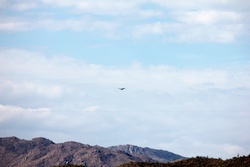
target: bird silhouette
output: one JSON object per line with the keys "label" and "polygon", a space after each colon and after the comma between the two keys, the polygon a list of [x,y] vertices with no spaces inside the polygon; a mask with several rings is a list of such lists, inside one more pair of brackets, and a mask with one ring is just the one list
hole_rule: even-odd
{"label": "bird silhouette", "polygon": [[126,88],[119,88],[117,89],[123,90]]}

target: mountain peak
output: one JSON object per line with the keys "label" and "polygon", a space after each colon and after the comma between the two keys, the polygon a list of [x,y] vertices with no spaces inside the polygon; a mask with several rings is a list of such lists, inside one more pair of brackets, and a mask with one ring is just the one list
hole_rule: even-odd
{"label": "mountain peak", "polygon": [[125,145],[121,145],[108,147],[112,150],[123,151],[128,153],[131,154],[141,154],[143,152],[143,148],[133,145],[129,144]]}
{"label": "mountain peak", "polygon": [[13,142],[20,141],[20,139],[14,136],[9,137],[1,138],[0,139],[1,142],[7,141],[5,142],[9,141],[7,142]]}
{"label": "mountain peak", "polygon": [[46,146],[50,145],[51,144],[56,144],[54,142],[48,139],[41,137],[36,137],[38,138],[33,138],[31,141],[39,145]]}

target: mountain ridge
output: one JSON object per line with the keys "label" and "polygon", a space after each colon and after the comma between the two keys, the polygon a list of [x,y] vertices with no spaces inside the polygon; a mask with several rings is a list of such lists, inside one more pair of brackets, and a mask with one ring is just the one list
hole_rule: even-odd
{"label": "mountain ridge", "polygon": [[118,151],[123,151],[129,153],[133,155],[141,155],[149,157],[156,161],[161,162],[169,162],[178,160],[185,159],[185,157],[173,153],[168,151],[156,149],[154,149],[147,147],[141,147],[129,144],[125,145],[121,145],[108,147],[109,149]]}
{"label": "mountain ridge", "polygon": [[[92,146],[72,141],[61,143],[55,143],[48,139],[41,137],[34,138],[31,140],[27,140],[16,138],[18,137],[10,137],[0,138],[0,166],[17,167],[28,167],[35,166],[39,167],[64,165],[71,164],[87,166],[94,167],[100,167],[98,166],[107,167],[113,167],[118,166],[125,163],[132,162],[156,162],[155,157],[152,158],[146,154],[142,154],[140,151],[138,154],[132,154],[128,152],[121,150],[115,150],[113,145],[113,149],[99,146]],[[133,146],[139,150],[143,150],[143,148],[137,146]]]}

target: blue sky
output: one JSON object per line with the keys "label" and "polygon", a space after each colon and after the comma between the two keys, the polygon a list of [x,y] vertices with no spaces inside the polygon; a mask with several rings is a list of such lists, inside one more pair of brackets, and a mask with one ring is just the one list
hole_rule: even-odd
{"label": "blue sky", "polygon": [[[205,0],[201,2],[197,0],[186,1],[182,0],[169,1],[159,0],[91,0],[56,0],[52,1],[44,0],[25,0],[21,1],[13,0],[0,0],[0,113],[0,128],[1,136],[15,136],[26,139],[41,136],[46,137],[56,142],[61,142],[72,140],[93,145],[108,146],[122,144],[132,144],[144,147],[149,147],[171,151],[186,156],[195,156],[199,155],[215,157],[230,158],[237,155],[248,155],[250,151],[249,143],[250,139],[249,131],[250,107],[249,103],[250,93],[250,77],[249,62],[250,58],[249,33],[250,26],[249,13],[250,2],[245,1],[239,2],[235,0]],[[126,87],[125,91],[120,91],[118,87]]]}

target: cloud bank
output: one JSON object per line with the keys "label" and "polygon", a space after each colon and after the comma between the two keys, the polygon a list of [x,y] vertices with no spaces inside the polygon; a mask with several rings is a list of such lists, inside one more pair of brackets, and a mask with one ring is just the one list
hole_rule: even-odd
{"label": "cloud bank", "polygon": [[[27,50],[2,48],[0,52],[0,102],[0,110],[1,114],[0,123],[0,129],[2,136],[14,135],[25,138],[31,138],[37,136],[46,136],[57,142],[72,140],[80,141],[84,143],[108,146],[118,144],[133,144],[169,150],[187,156],[205,155],[225,158],[248,153],[250,149],[248,143],[250,136],[248,135],[249,119],[250,77],[249,68],[244,67],[232,68],[227,67],[221,68],[212,68],[187,69],[163,65],[155,66],[144,66],[140,64],[134,64],[124,67],[117,67],[88,64],[80,59],[62,56],[50,56]],[[123,91],[118,90],[120,86],[127,88]]]}
{"label": "cloud bank", "polygon": [[[1,0],[0,8],[6,11],[1,15],[0,26],[0,31],[5,32],[13,32],[32,31],[41,29],[45,29],[49,31],[68,30],[87,32],[97,32],[108,38],[115,39],[145,39],[149,40],[157,34],[160,41],[189,42],[205,42],[228,43],[235,42],[249,35],[249,12],[248,10],[250,6],[249,2],[239,2],[234,0],[228,1],[218,1],[208,0],[201,3],[197,1],[188,2],[181,0],[171,2],[167,2],[159,0],[153,0],[119,1],[109,0],[104,2],[100,0],[72,1],[62,0],[64,1],[51,1],[43,0],[31,1],[27,0],[21,1],[5,1]],[[10,12],[17,12],[18,16],[11,16],[4,14]]]}

